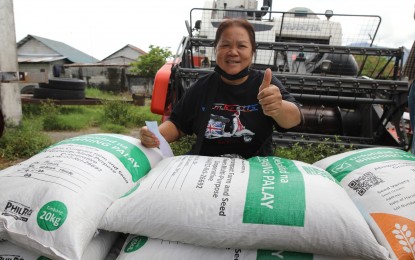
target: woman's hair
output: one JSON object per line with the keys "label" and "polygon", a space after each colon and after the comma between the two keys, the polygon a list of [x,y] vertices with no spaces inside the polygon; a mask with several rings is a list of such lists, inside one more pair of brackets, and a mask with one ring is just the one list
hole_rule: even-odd
{"label": "woman's hair", "polygon": [[256,49],[255,32],[254,28],[247,20],[239,18],[235,18],[231,19],[227,19],[222,22],[219,26],[216,32],[215,39],[213,44],[215,49],[216,48],[221,36],[226,29],[233,26],[238,26],[243,28],[248,32],[249,38],[252,48],[252,52],[255,53]]}

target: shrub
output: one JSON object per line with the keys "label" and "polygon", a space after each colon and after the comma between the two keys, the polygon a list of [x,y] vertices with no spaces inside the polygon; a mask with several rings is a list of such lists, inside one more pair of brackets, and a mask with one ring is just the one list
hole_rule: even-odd
{"label": "shrub", "polygon": [[151,112],[148,106],[133,106],[135,107],[131,110],[132,124],[135,126],[143,126],[145,125],[145,121],[157,121],[159,125],[161,122],[161,117],[162,116],[151,113]]}
{"label": "shrub", "polygon": [[33,118],[41,115],[41,106],[37,104],[22,104],[22,112],[26,119],[27,118]]}
{"label": "shrub", "polygon": [[288,159],[300,161],[312,164],[317,161],[333,155],[353,150],[354,148],[351,146],[347,147],[344,145],[335,145],[327,143],[323,139],[323,141],[317,144],[311,144],[301,145],[298,143],[293,144],[292,146],[286,147],[277,147],[275,154],[275,156],[286,158]]}
{"label": "shrub", "polygon": [[170,144],[171,147],[174,155],[176,156],[181,155],[183,155],[190,151],[192,146],[195,142],[196,140],[196,136],[194,135],[190,136],[185,136],[181,138],[177,141]]}
{"label": "shrub", "polygon": [[103,113],[102,122],[105,123],[118,124],[127,127],[131,125],[132,125],[132,113],[131,111],[132,105],[124,101],[116,100],[108,100],[104,102],[103,103]]}
{"label": "shrub", "polygon": [[37,121],[23,121],[20,126],[6,128],[3,135],[0,139],[0,147],[1,157],[10,160],[21,159],[28,158],[38,153],[45,148],[51,145],[52,143],[51,139],[45,134],[41,132],[41,124]]}

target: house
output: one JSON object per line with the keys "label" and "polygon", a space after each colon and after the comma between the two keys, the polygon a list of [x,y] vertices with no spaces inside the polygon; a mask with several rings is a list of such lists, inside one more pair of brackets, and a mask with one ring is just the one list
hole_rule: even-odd
{"label": "house", "polygon": [[141,56],[148,54],[141,49],[130,44],[128,44],[99,62],[93,64],[83,63],[65,64],[65,68],[70,70],[73,77],[79,78],[87,81],[87,85],[98,88],[102,90],[117,92],[122,91],[129,91],[133,93],[145,93],[151,96],[152,79],[145,78],[133,75],[129,75],[128,70],[131,63],[135,61]]}
{"label": "house", "polygon": [[[46,74],[46,78],[59,77],[67,77],[83,79],[87,82],[87,86],[97,87],[102,90],[117,92],[124,91],[146,93],[151,94],[152,79],[143,78],[138,76],[128,75],[128,68],[131,62],[135,61],[139,56],[147,54],[142,50],[132,45],[128,44],[119,50],[110,55],[101,61],[64,43],[41,37],[32,35],[28,35],[17,43],[17,53],[18,57],[19,71],[25,72]],[[36,84],[32,83],[28,84],[20,83],[21,93],[32,93]]]}
{"label": "house", "polygon": [[128,65],[132,62],[136,61],[138,57],[139,57],[146,54],[148,54],[142,50],[141,49],[130,44],[128,44],[122,48],[114,53],[103,59],[100,63],[107,64],[111,64]]}
{"label": "house", "polygon": [[[28,35],[17,43],[17,51],[19,70],[20,71],[35,73],[42,73],[46,74],[48,78],[61,76],[65,73],[64,68],[64,64],[81,63],[95,63],[99,61],[91,56],[64,43],[57,41],[33,35]],[[34,87],[33,84],[21,84],[22,93],[25,93],[26,88],[28,92]]]}

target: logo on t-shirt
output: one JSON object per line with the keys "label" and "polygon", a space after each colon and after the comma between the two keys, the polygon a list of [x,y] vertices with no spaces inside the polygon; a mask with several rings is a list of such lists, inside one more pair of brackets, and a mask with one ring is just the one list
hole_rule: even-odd
{"label": "logo on t-shirt", "polygon": [[[222,116],[211,114],[206,130],[205,135],[206,139],[213,139],[227,137],[238,137],[236,138],[243,137],[244,142],[248,143],[252,141],[252,136],[256,134],[246,128],[242,122],[241,123],[240,116],[241,110],[239,106],[222,105],[220,110],[230,110],[225,108],[233,107],[232,112],[233,112],[232,117],[232,121],[228,118]],[[218,104],[214,104],[214,108],[218,108]],[[230,131],[226,131],[225,129],[230,129]]]}

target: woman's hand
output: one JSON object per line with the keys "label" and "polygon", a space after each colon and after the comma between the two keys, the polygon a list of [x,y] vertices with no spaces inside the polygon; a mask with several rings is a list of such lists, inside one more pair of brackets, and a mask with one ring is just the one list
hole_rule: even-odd
{"label": "woman's hand", "polygon": [[145,126],[141,128],[139,132],[139,136],[142,145],[148,148],[152,148],[159,147],[160,143],[160,142],[156,136],[146,127],[148,126]]}
{"label": "woman's hand", "polygon": [[263,81],[259,89],[259,92],[257,97],[262,108],[264,114],[271,117],[275,117],[279,115],[282,104],[282,96],[278,87],[272,84],[271,85],[272,73],[268,68],[265,72]]}
{"label": "woman's hand", "polygon": [[[160,134],[163,136],[168,143],[174,142],[184,135],[184,133],[179,130],[173,123],[169,121],[164,121],[159,127]],[[160,142],[158,138],[145,126],[144,126],[140,129],[139,134],[139,138],[144,146],[148,148],[153,148],[158,147],[160,146]]]}
{"label": "woman's hand", "polygon": [[271,83],[272,76],[272,72],[269,68],[265,70],[263,82],[259,88],[259,92],[257,97],[262,108],[264,114],[271,117],[282,127],[288,129],[293,127],[301,123],[301,113],[299,108],[293,103],[282,99],[281,93],[278,87],[272,84]]}

